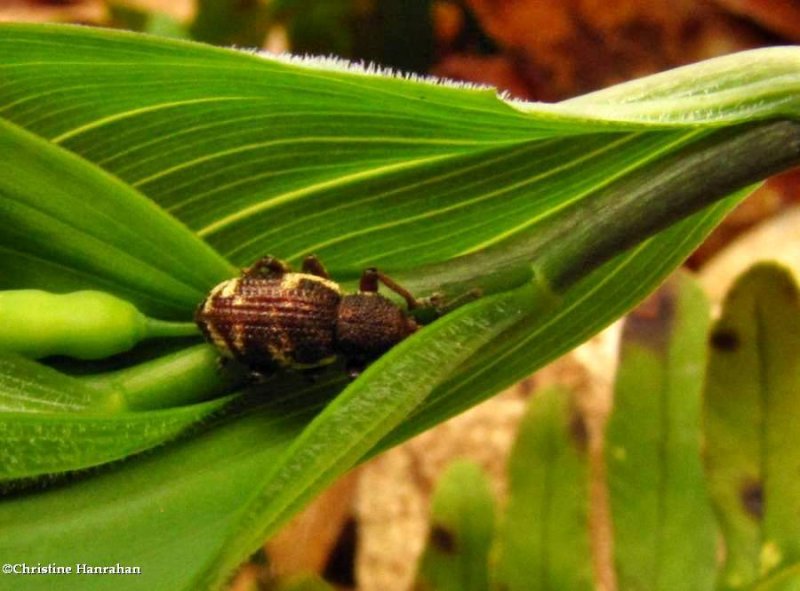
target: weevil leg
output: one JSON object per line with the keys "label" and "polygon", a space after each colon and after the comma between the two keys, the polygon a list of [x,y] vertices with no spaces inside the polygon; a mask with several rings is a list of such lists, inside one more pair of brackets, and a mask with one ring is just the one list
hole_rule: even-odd
{"label": "weevil leg", "polygon": [[309,274],[326,279],[330,279],[330,276],[325,267],[315,255],[307,255],[303,261],[301,271],[304,273]]}
{"label": "weevil leg", "polygon": [[242,271],[242,277],[251,278],[269,278],[280,277],[292,270],[286,263],[275,257],[271,256],[266,256],[256,261],[257,262]]}
{"label": "weevil leg", "polygon": [[390,277],[373,267],[364,270],[361,277],[359,288],[361,292],[373,293],[378,291],[378,283],[380,282],[386,287],[400,296],[406,301],[408,309],[414,309],[420,306],[420,302],[406,289],[401,286]]}
{"label": "weevil leg", "polygon": [[376,268],[367,268],[362,273],[359,285],[359,291],[366,293],[376,293],[378,290],[378,272]]}

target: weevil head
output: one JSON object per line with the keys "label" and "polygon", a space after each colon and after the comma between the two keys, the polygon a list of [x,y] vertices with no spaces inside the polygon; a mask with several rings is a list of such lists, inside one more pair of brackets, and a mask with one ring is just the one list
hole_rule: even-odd
{"label": "weevil head", "polygon": [[379,357],[395,345],[417,330],[418,326],[398,305],[377,293],[361,293],[343,295],[340,301],[336,325],[336,335],[337,349],[345,358],[366,363]]}

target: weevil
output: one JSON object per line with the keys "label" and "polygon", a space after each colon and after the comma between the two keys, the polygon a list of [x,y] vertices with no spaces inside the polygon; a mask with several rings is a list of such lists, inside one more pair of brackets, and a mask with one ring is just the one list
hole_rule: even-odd
{"label": "weevil", "polygon": [[242,272],[240,277],[225,281],[216,286],[199,306],[194,319],[207,340],[218,348],[223,357],[236,359],[257,373],[267,373],[279,368],[298,369],[313,369],[329,364],[339,357],[343,358],[349,375],[354,378],[370,363],[418,329],[417,323],[402,307],[378,293],[379,283],[405,299],[408,311],[418,307],[419,303],[409,291],[375,268],[367,268],[361,275],[358,293],[344,293],[339,285],[333,281],[320,261],[313,255],[305,258],[300,272],[293,272],[287,264],[272,256],[264,257]]}

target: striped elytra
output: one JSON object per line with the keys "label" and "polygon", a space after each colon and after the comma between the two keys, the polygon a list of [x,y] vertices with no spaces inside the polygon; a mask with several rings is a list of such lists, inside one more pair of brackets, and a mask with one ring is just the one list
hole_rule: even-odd
{"label": "striped elytra", "polygon": [[334,330],[341,294],[337,284],[325,279],[300,273],[291,273],[275,278],[242,277],[223,282],[212,291],[197,311],[196,320],[207,339],[218,347],[223,354],[236,359],[257,371],[276,367],[313,367],[333,360],[336,353],[334,347]]}
{"label": "striped elytra", "polygon": [[343,294],[338,284],[330,280],[321,264],[313,257],[308,257],[304,263],[302,273],[291,272],[285,264],[272,257],[266,257],[244,271],[240,277],[222,282],[213,289],[197,309],[195,319],[206,339],[217,347],[223,356],[238,360],[256,372],[264,372],[278,368],[305,369],[325,365],[340,357],[345,358],[350,375],[357,375],[361,369],[417,329],[417,325],[399,305],[377,293],[379,281],[406,297],[410,303],[416,304],[412,297],[390,279],[373,269],[364,271],[358,293]]}

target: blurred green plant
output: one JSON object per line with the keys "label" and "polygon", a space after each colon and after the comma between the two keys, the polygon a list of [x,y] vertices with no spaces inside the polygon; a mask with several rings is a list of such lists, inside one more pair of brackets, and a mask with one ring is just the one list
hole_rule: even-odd
{"label": "blurred green plant", "polygon": [[138,7],[125,0],[107,0],[111,26],[172,38],[191,39],[220,46],[262,49],[271,31],[283,28],[289,45],[288,50],[296,54],[333,55],[364,62],[371,62],[402,71],[423,73],[428,71],[434,60],[434,44],[431,0],[248,0],[196,0],[194,17],[187,23],[180,22],[166,13]]}
{"label": "blurred green plant", "polygon": [[706,456],[710,488],[725,539],[727,551],[719,588],[727,590],[750,589],[790,589],[800,587],[800,522],[797,517],[800,506],[800,492],[796,477],[800,459],[800,436],[796,421],[800,411],[800,295],[795,277],[787,270],[774,265],[755,266],[736,283],[728,295],[723,312],[711,333],[711,352],[705,403]]}
{"label": "blurred green plant", "polygon": [[[97,290],[122,298],[152,318],[187,323],[208,289],[268,252],[295,263],[308,253],[317,253],[346,288],[351,289],[364,266],[379,265],[416,294],[448,301],[478,289],[483,296],[432,322],[379,360],[350,385],[336,367],[313,383],[297,374],[279,374],[262,384],[247,384],[242,374],[219,373],[213,349],[186,338],[144,345],[99,364],[53,358],[43,364],[4,353],[0,422],[5,484],[16,492],[0,502],[1,551],[10,561],[115,563],[123,557],[142,566],[142,577],[86,580],[86,588],[149,586],[155,589],[219,588],[235,567],[306,502],[350,467],[488,397],[573,347],[636,304],[674,269],[757,181],[800,160],[800,125],[790,121],[798,112],[800,50],[785,47],[742,54],[636,81],[552,106],[503,100],[493,91],[369,74],[338,62],[277,60],[190,43],[89,28],[3,24],[0,32],[0,289]],[[38,491],[29,478],[63,478],[62,486]],[[49,587],[48,577],[25,577],[25,588]]]}
{"label": "blurred green plant", "polygon": [[109,25],[115,27],[137,32],[141,32],[164,37],[180,39],[188,39],[192,36],[186,25],[168,14],[163,12],[147,10],[122,0],[106,0],[106,5],[108,12]]}
{"label": "blurred green plant", "polygon": [[270,2],[263,0],[196,0],[196,15],[188,30],[193,39],[217,45],[256,48],[262,47],[272,22],[270,7]]}
{"label": "blurred green plant", "polygon": [[432,502],[430,530],[428,544],[421,558],[415,589],[439,589],[443,591],[478,591],[488,588],[489,570],[486,558],[491,542],[494,525],[494,502],[487,478],[475,464],[465,461],[451,463],[440,481]]}
{"label": "blurred green plant", "polygon": [[[789,590],[800,587],[797,510],[800,505],[800,485],[796,479],[800,372],[800,291],[791,271],[772,264],[758,264],[742,275],[728,294],[720,317],[711,328],[708,302],[689,275],[678,274],[626,319],[622,337],[613,408],[603,437],[612,539],[598,542],[613,548],[613,588],[623,591]],[[599,581],[589,541],[590,509],[602,501],[590,499],[584,420],[575,408],[574,394],[559,387],[534,393],[508,462],[509,496],[495,531],[490,528],[493,504],[484,473],[474,464],[462,459],[442,475],[431,509],[430,538],[420,563],[417,590],[434,591],[457,589],[517,591],[597,589]]]}
{"label": "blurred green plant", "polygon": [[713,518],[701,461],[701,409],[710,316],[709,305],[703,293],[687,275],[676,276],[627,319],[622,338],[620,362],[615,381],[614,406],[605,432],[605,453],[613,535],[615,570],[620,589],[650,589],[659,591],[678,588],[690,590],[714,589],[717,529]]}

